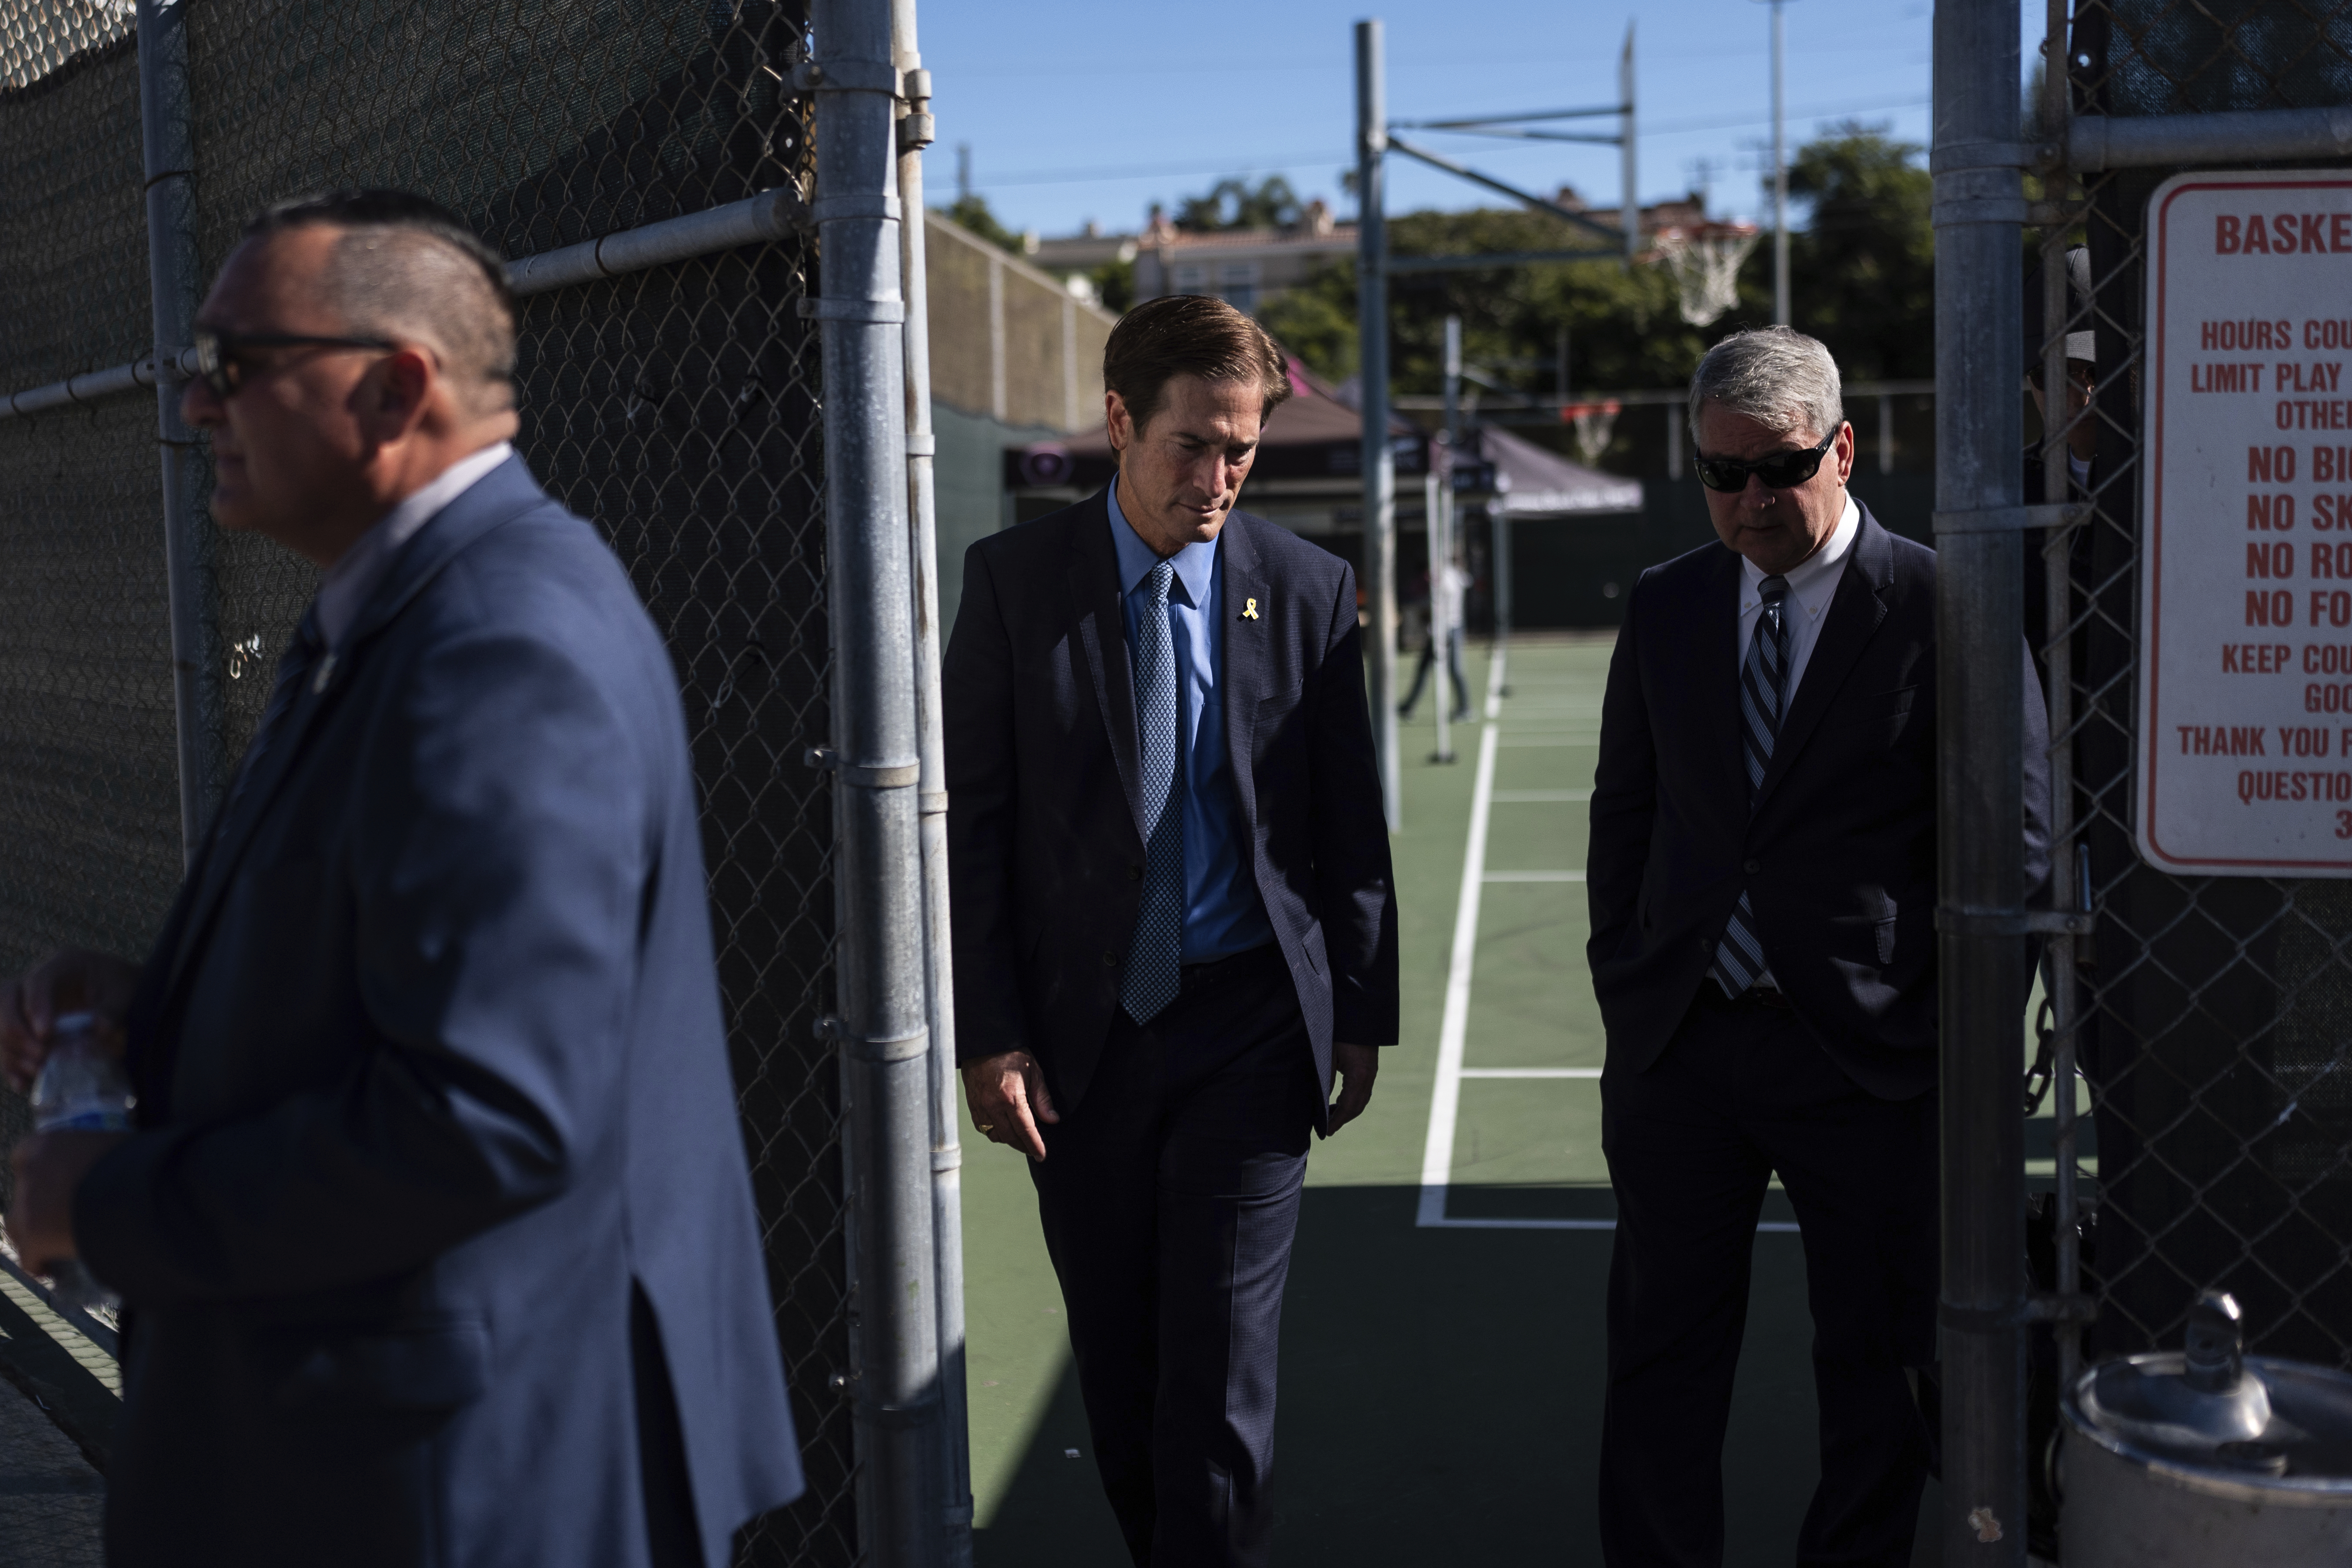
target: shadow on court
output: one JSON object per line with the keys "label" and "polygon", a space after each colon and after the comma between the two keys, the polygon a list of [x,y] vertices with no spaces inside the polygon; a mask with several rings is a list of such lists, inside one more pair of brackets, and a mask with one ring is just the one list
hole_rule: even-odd
{"label": "shadow on court", "polygon": [[[1285,1310],[1276,1488],[1279,1519],[1276,1560],[1286,1568],[1423,1568],[1517,1563],[1598,1563],[1595,1479],[1605,1353],[1603,1319],[1610,1234],[1600,1232],[1415,1228],[1415,1187],[1309,1187]],[[1801,1242],[1793,1234],[1759,1235],[1748,1331],[1726,1453],[1727,1563],[1744,1568],[1788,1563],[1815,1477],[1815,1425]],[[1126,1555],[1097,1480],[1074,1375],[1066,1365],[988,1527],[978,1534],[977,1562],[992,1568],[1117,1568]],[[1580,1216],[1608,1213],[1604,1188],[1528,1189],[1454,1190],[1454,1215]],[[1776,1191],[1765,1218],[1788,1217]]]}

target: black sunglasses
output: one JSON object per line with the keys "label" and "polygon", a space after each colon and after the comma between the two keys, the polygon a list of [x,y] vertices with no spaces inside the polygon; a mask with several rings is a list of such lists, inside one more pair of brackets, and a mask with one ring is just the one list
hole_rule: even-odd
{"label": "black sunglasses", "polygon": [[338,337],[275,333],[235,334],[200,327],[193,333],[198,374],[217,398],[226,400],[242,386],[245,374],[242,353],[252,348],[319,347],[393,351],[400,345],[387,340],[371,337]]}
{"label": "black sunglasses", "polygon": [[1793,488],[1812,479],[1836,439],[1835,430],[1817,447],[1808,449],[1777,453],[1752,462],[1696,454],[1695,469],[1704,486],[1721,492],[1737,492],[1745,489],[1750,473],[1762,479],[1766,486],[1775,489]]}

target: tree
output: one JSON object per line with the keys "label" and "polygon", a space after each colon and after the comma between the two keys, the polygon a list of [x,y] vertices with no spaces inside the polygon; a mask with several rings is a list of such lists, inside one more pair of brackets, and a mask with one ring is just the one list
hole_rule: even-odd
{"label": "tree", "polygon": [[1272,174],[1253,188],[1244,179],[1230,177],[1218,182],[1207,194],[1181,199],[1174,222],[1178,228],[1191,233],[1282,227],[1297,224],[1303,213],[1302,204],[1284,176]]}
{"label": "tree", "polygon": [[1087,275],[1094,288],[1097,299],[1104,309],[1115,314],[1123,314],[1135,303],[1136,268],[1132,258],[1122,259],[1115,258],[1092,268]]}
{"label": "tree", "polygon": [[[1465,358],[1496,385],[1480,393],[1489,407],[1507,407],[1524,396],[1549,401],[1557,392],[1557,342],[1563,325],[1570,333],[1571,389],[1662,386],[1685,380],[1711,338],[1684,324],[1676,310],[1673,280],[1656,267],[1624,268],[1620,254],[1610,250],[1589,261],[1398,275],[1390,281],[1391,384],[1400,393],[1435,393],[1442,385],[1444,319],[1450,313],[1463,317]],[[1286,349],[1327,379],[1345,378],[1359,365],[1354,264],[1339,260],[1266,304],[1260,319]],[[1458,213],[1423,212],[1395,217],[1390,223],[1391,252],[1398,257],[1572,249],[1584,244],[1581,235],[1550,216],[1522,210],[1483,209]]]}
{"label": "tree", "polygon": [[[1555,395],[1558,334],[1564,325],[1570,335],[1570,392],[1684,386],[1706,350],[1727,335],[1771,321],[1771,252],[1760,245],[1742,269],[1737,306],[1705,330],[1683,322],[1672,278],[1662,266],[1624,267],[1613,252],[1593,260],[1393,276],[1390,283],[1391,386],[1399,394],[1431,394],[1441,390],[1444,317],[1463,317],[1465,358],[1501,389],[1480,389],[1484,406],[1499,411],[1523,396],[1549,402]],[[1826,342],[1848,381],[1924,378],[1933,375],[1932,180],[1915,160],[1919,149],[1893,140],[1884,129],[1846,123],[1801,150],[1791,170],[1791,191],[1811,202],[1811,226],[1791,236],[1793,325]],[[1326,379],[1342,380],[1359,368],[1354,264],[1339,260],[1264,306],[1259,318],[1287,351]],[[1402,215],[1389,222],[1391,254],[1401,257],[1571,249],[1592,241],[1548,215],[1517,208]],[[1622,426],[1609,462],[1624,461],[1633,440]]]}
{"label": "tree", "polygon": [[975,194],[961,197],[951,205],[935,209],[954,223],[1000,248],[1017,256],[1024,253],[1021,237],[1004,227],[994,216],[985,197]]}
{"label": "tree", "polygon": [[[1885,128],[1846,122],[1801,150],[1790,172],[1790,193],[1810,202],[1810,223],[1790,242],[1791,324],[1827,343],[1848,381],[1924,378],[1934,375],[1933,179],[1916,161],[1920,148],[1891,139]],[[1760,247],[1748,271],[1769,286],[1769,247]]]}

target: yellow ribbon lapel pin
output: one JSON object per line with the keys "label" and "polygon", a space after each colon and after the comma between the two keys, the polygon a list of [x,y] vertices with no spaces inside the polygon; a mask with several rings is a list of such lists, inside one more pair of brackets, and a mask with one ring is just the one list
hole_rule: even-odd
{"label": "yellow ribbon lapel pin", "polygon": [[1257,606],[1258,603],[1256,597],[1246,598],[1244,609],[1242,614],[1242,618],[1253,620],[1260,619]]}

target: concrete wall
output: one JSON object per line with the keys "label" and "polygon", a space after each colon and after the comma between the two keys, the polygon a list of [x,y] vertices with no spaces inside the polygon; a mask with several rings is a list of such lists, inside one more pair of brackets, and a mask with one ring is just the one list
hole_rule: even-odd
{"label": "concrete wall", "polygon": [[1097,306],[1073,297],[1060,282],[935,214],[929,215],[926,230],[933,399],[966,413],[1020,426],[1045,426],[1060,433],[1088,427],[1101,419],[1103,349],[1116,318]]}
{"label": "concrete wall", "polygon": [[932,213],[926,226],[933,416],[938,445],[935,461],[940,595],[942,622],[950,635],[961,596],[963,555],[972,542],[1011,522],[1003,487],[1003,450],[1099,426],[1103,409],[1102,355],[1115,316],[1069,294],[1059,281]]}
{"label": "concrete wall", "polygon": [[1043,426],[1016,426],[963,413],[934,398],[933,416],[937,444],[935,500],[941,625],[951,635],[961,600],[964,554],[974,542],[1008,525],[1012,520],[1003,485],[1003,452],[1006,447],[1054,437],[1065,432]]}

